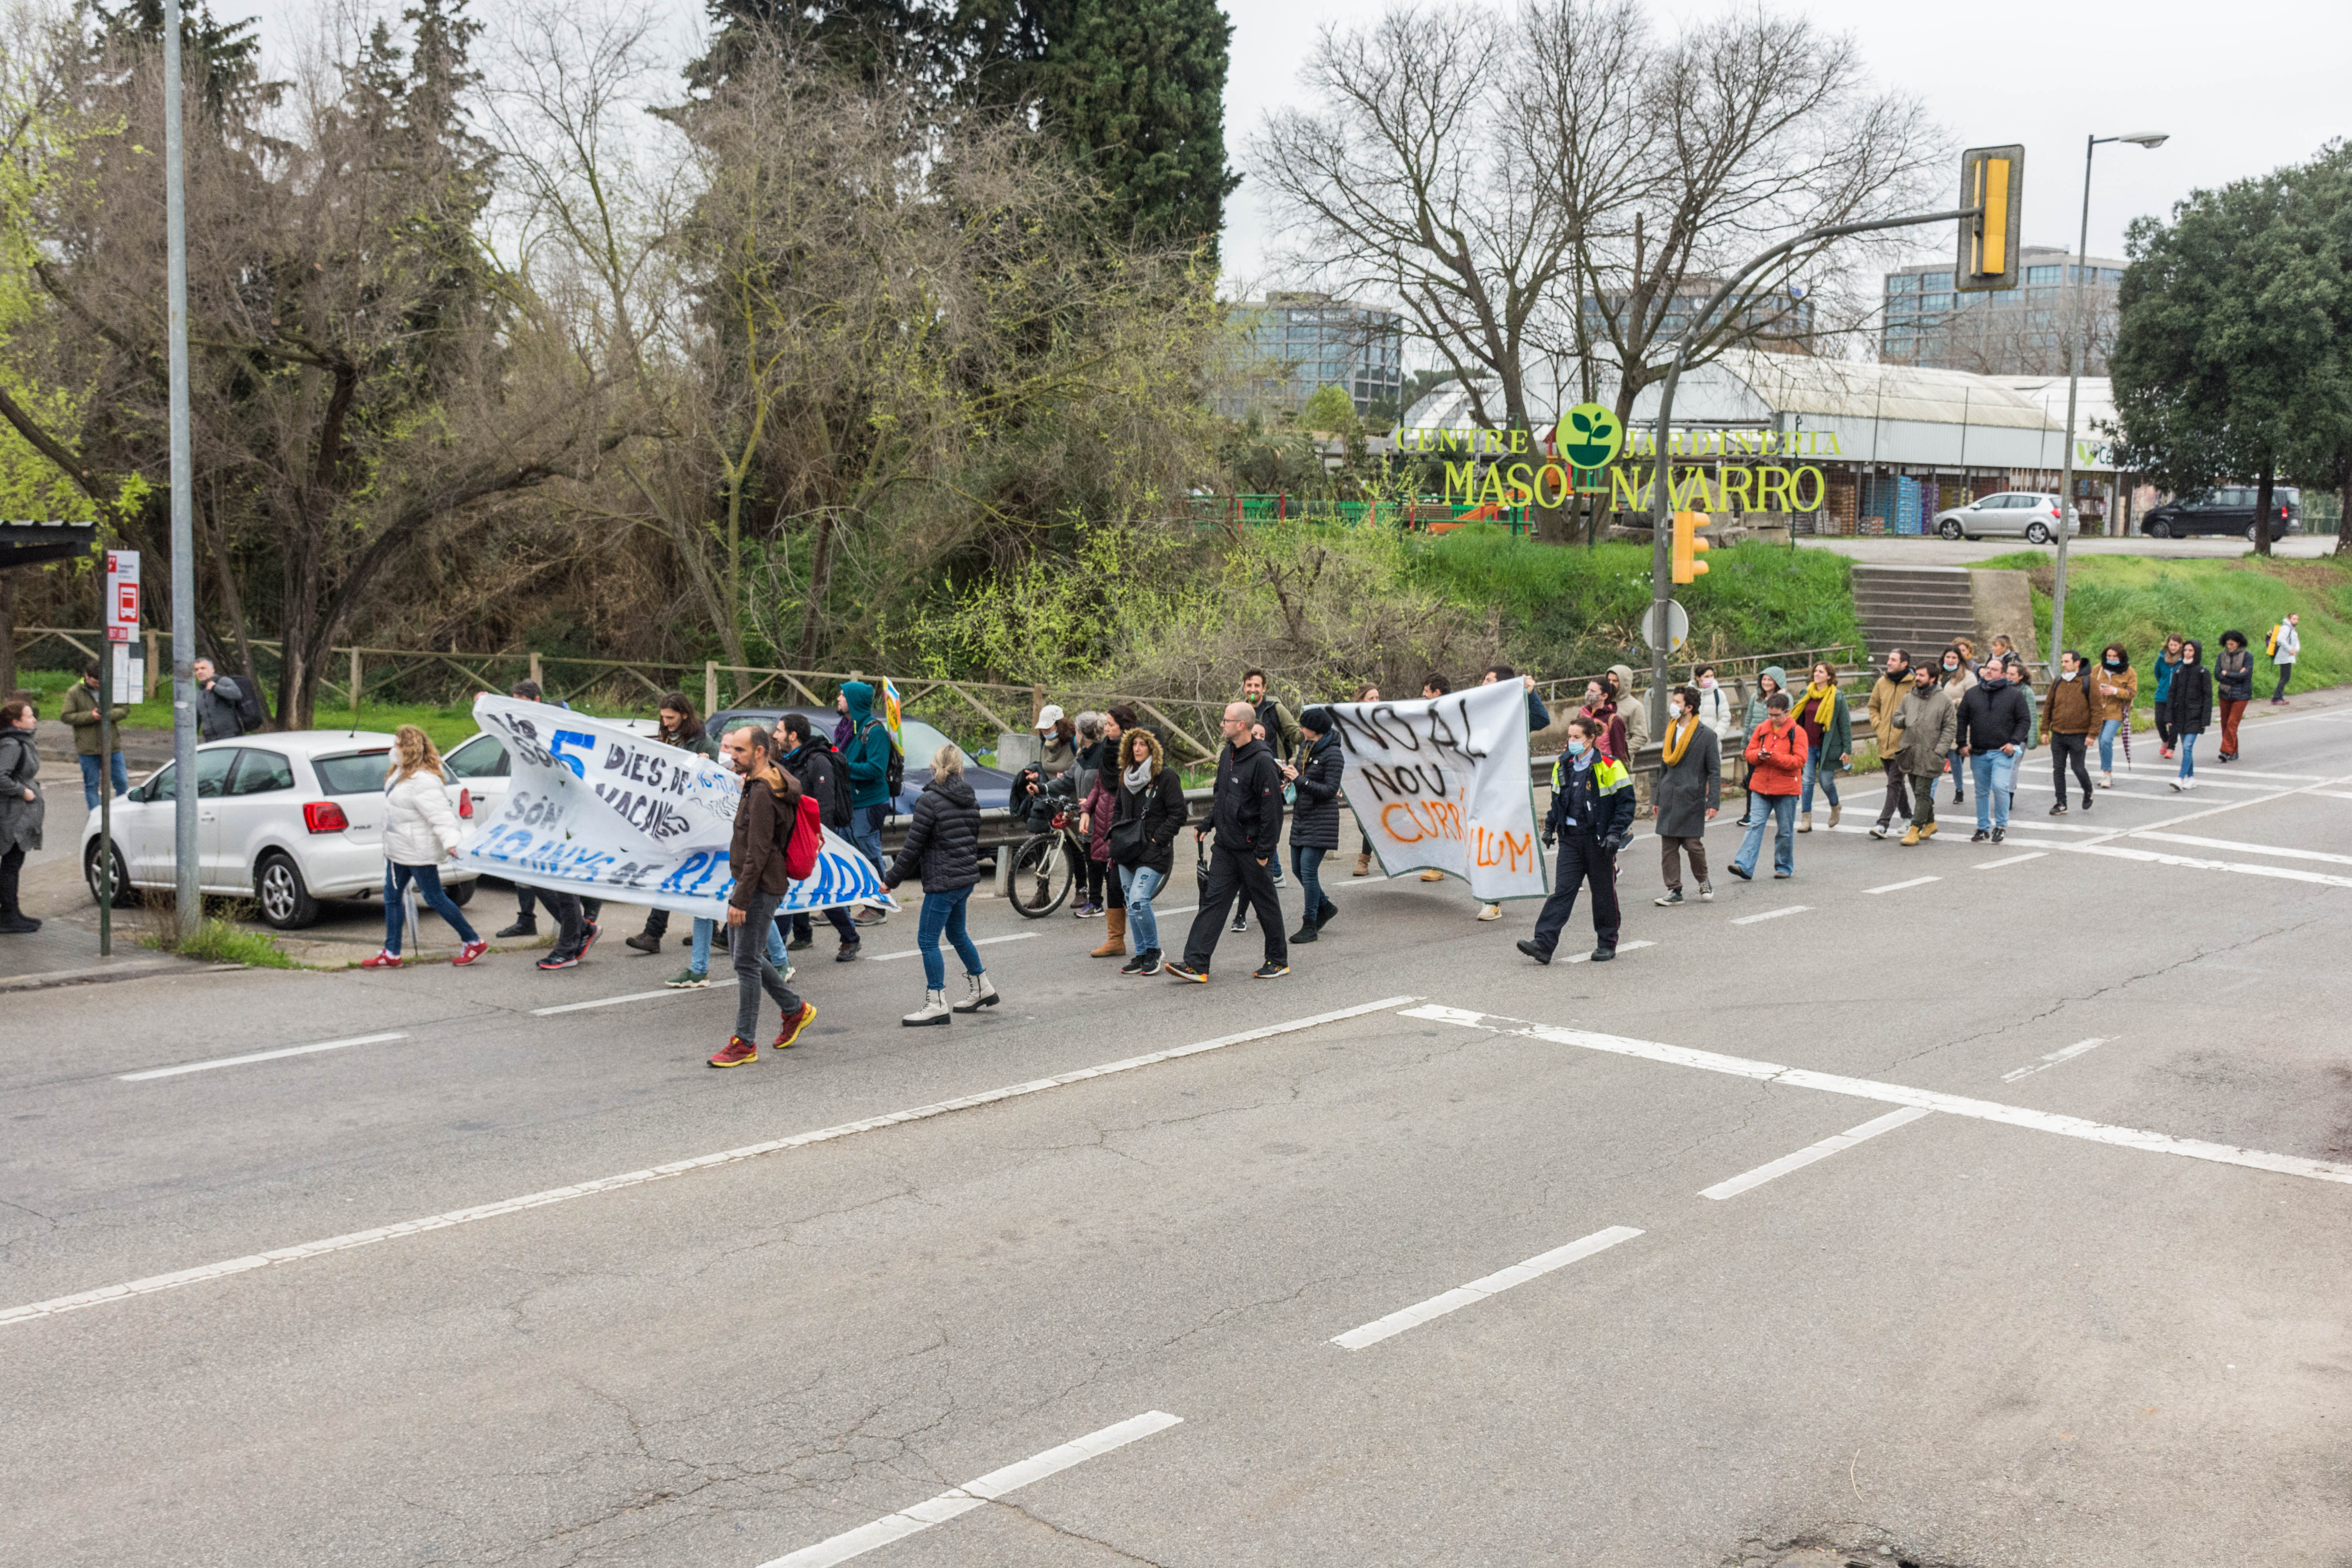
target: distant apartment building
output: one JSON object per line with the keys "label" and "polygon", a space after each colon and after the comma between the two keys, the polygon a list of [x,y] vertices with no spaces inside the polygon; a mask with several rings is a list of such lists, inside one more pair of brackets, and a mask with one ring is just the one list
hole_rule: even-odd
{"label": "distant apartment building", "polygon": [[2126,263],[2106,258],[2079,260],[2061,247],[2021,247],[2021,287],[1995,292],[1955,293],[1951,264],[1922,264],[1885,275],[1879,358],[1885,363],[1961,371],[1988,375],[2061,375],[2067,373],[2067,343],[2076,315],[2076,285],[2080,282],[2090,325],[2082,374],[2105,376],[2115,328],[2117,292]]}
{"label": "distant apartment building", "polygon": [[1262,300],[1247,301],[1238,310],[1244,368],[1239,384],[1219,398],[1220,410],[1238,416],[1253,407],[1295,412],[1321,387],[1336,384],[1346,389],[1360,415],[1381,409],[1392,419],[1403,392],[1403,319],[1398,312],[1318,292],[1270,290]]}
{"label": "distant apartment building", "polygon": [[[1811,300],[1773,293],[1754,295],[1736,313],[1745,346],[1767,352],[1811,353],[1816,317]],[[1678,340],[1720,286],[1720,279],[1691,279],[1685,290],[1667,300],[1651,339],[1653,357]],[[1614,291],[1582,297],[1581,307],[1585,334],[1598,358],[1611,359],[1610,320],[1623,318],[1631,297],[1627,292]]]}

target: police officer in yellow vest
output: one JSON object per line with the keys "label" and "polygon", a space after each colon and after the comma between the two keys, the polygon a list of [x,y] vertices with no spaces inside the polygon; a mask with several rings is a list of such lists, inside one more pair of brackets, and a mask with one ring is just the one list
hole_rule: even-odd
{"label": "police officer in yellow vest", "polygon": [[1630,775],[1622,763],[1601,753],[1594,722],[1580,715],[1570,721],[1567,753],[1556,761],[1552,773],[1553,798],[1543,833],[1545,845],[1559,844],[1554,889],[1538,915],[1532,939],[1518,941],[1517,950],[1542,963],[1549,964],[1584,881],[1591,880],[1592,917],[1598,943],[1590,957],[1596,963],[1613,960],[1622,921],[1615,885],[1614,856],[1629,843],[1636,803]]}

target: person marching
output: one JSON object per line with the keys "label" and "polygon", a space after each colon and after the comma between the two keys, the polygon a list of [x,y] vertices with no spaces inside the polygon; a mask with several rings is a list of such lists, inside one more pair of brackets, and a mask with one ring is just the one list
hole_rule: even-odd
{"label": "person marching", "polygon": [[1698,718],[1702,694],[1693,686],[1681,686],[1670,692],[1668,722],[1662,742],[1662,771],[1654,787],[1655,831],[1660,844],[1665,894],[1654,901],[1661,907],[1684,903],[1681,864],[1686,854],[1700,901],[1711,901],[1714,896],[1703,842],[1705,826],[1717,816],[1720,803],[1720,744],[1714,731]]}
{"label": "person marching", "polygon": [[[1757,694],[1747,705],[1740,733],[1743,744],[1740,753],[1743,763],[1747,761],[1746,740],[1770,720],[1769,700],[1772,696],[1786,693],[1787,679],[1784,669],[1778,665],[1766,667],[1759,671]],[[1757,813],[1759,803],[1753,783],[1753,766],[1749,764],[1745,767],[1743,812],[1735,825],[1744,829],[1753,826],[1759,819]]]}
{"label": "person marching", "polygon": [[1978,790],[1977,827],[1971,842],[2001,841],[2005,837],[2020,752],[2032,732],[2031,710],[2026,697],[2011,681],[2011,669],[1997,659],[1989,659],[1980,670],[1978,683],[1968,690],[1958,705],[1958,754],[1967,756],[1971,778]]}
{"label": "person marching", "polygon": [[2170,682],[2181,661],[2185,639],[2179,634],[2170,634],[2154,663],[2155,687],[2153,705],[2160,745],[2160,759],[2170,760],[2174,757],[2174,736],[2170,725],[2168,703]]}
{"label": "person marching", "polygon": [[1339,795],[1344,757],[1329,708],[1316,706],[1304,710],[1297,720],[1302,735],[1303,766],[1283,766],[1284,778],[1292,784],[1297,796],[1290,837],[1293,865],[1304,899],[1299,928],[1288,938],[1292,944],[1317,941],[1320,931],[1338,911],[1320,884],[1319,868],[1326,855],[1338,848],[1340,827]]}
{"label": "person marching", "polygon": [[2177,793],[2194,789],[2193,755],[2196,740],[2210,724],[2213,708],[2213,682],[2202,658],[2202,644],[2195,639],[2182,639],[2179,665],[2172,673],[2163,707],[2179,757],[2179,773],[2170,785]]}
{"label": "person marching", "polygon": [[2096,722],[2095,700],[2084,686],[2090,673],[2086,662],[2078,651],[2067,650],[2061,654],[2060,668],[2040,713],[2041,737],[2051,745],[2055,796],[2050,815],[2067,815],[2067,771],[2070,765],[2081,787],[2083,809],[2090,810],[2095,803],[2086,762],[2089,735]]}
{"label": "person marching", "polygon": [[1910,826],[1899,842],[1912,847],[1937,834],[1933,793],[1957,742],[1957,713],[1948,687],[1935,664],[1922,663],[1915,667],[1913,685],[1895,713],[1891,756],[1910,783],[1914,808]]}
{"label": "person marching", "polygon": [[[950,1012],[971,1014],[1001,1001],[967,931],[967,907],[971,888],[979,882],[978,848],[980,816],[974,792],[963,776],[962,752],[951,743],[938,749],[931,761],[933,775],[917,798],[901,847],[883,881],[894,890],[909,876],[919,876],[924,889],[917,941],[926,976],[926,1005],[901,1020],[909,1026],[943,1026],[950,1022]],[[943,932],[956,949],[966,971],[967,994],[950,1007],[945,995],[946,974],[940,940]]]}
{"label": "person marching", "polygon": [[1766,701],[1766,720],[1751,730],[1743,753],[1749,765],[1749,824],[1741,846],[1728,868],[1742,880],[1751,879],[1768,824],[1774,828],[1774,879],[1782,880],[1792,876],[1795,805],[1808,755],[1808,739],[1791,714],[1791,700],[1785,690],[1775,690]]}
{"label": "person marching", "polygon": [[384,781],[385,815],[382,843],[385,860],[383,893],[386,936],[381,951],[360,964],[369,969],[401,967],[405,889],[413,883],[424,902],[458,934],[462,944],[453,964],[463,967],[476,963],[489,949],[441,885],[438,867],[458,854],[464,833],[446,792],[446,766],[432,742],[421,727],[404,723],[395,731],[393,763]]}
{"label": "person marching", "polygon": [[[1370,874],[1372,859],[1372,852],[1368,834],[1360,834],[1360,850],[1352,876],[1360,878]],[[1359,690],[1354,700],[1357,704],[1376,703],[1381,700],[1381,693],[1377,685],[1366,685]]]}
{"label": "person marching", "polygon": [[[1944,685],[1957,714],[1968,692],[1977,685],[1978,679],[1972,666],[1972,646],[1967,638],[1959,638],[1948,647],[1941,658]],[[1962,752],[1955,746],[1947,760],[1955,790],[1952,803],[1956,805],[1965,803],[1966,771]]]}
{"label": "person marching", "polygon": [[1907,790],[1907,777],[1896,759],[1894,719],[1913,682],[1907,651],[1898,647],[1889,650],[1885,671],[1874,682],[1866,705],[1886,783],[1881,812],[1870,833],[1874,838],[1885,839],[1898,811],[1907,818],[1913,814]]}
{"label": "person marching", "polygon": [[1173,870],[1173,844],[1189,814],[1178,769],[1165,765],[1161,746],[1150,731],[1139,728],[1126,731],[1117,768],[1117,795],[1108,844],[1120,885],[1136,952],[1121,971],[1122,974],[1147,975],[1158,973],[1164,960],[1151,900]]}
{"label": "person marching", "polygon": [[2231,629],[2223,633],[2221,642],[2222,650],[2212,668],[2221,735],[2217,759],[2225,764],[2238,760],[2239,732],[2243,712],[2252,700],[2254,685],[2253,663],[2245,633]]}
{"label": "person marching", "polygon": [[2289,613],[2273,631],[2270,653],[2277,671],[2277,682],[2271,702],[2273,706],[2287,705],[2286,694],[2300,652],[2299,613]]}
{"label": "person marching", "polygon": [[1253,977],[1276,979],[1290,973],[1279,900],[1268,868],[1282,830],[1282,774],[1265,742],[1253,737],[1258,721],[1249,703],[1228,704],[1221,726],[1226,743],[1219,757],[1212,801],[1213,823],[1196,829],[1196,841],[1214,832],[1206,883],[1182,961],[1164,963],[1162,971],[1177,980],[1205,984],[1223,919],[1238,895],[1245,897],[1259,915],[1266,957]]}
{"label": "person marching", "polygon": [[1590,960],[1599,963],[1613,960],[1621,930],[1621,913],[1615,888],[1615,855],[1628,841],[1636,806],[1632,779],[1623,763],[1603,753],[1599,744],[1600,726],[1580,713],[1570,721],[1566,754],[1555,760],[1552,773],[1552,799],[1543,831],[1543,843],[1559,846],[1554,888],[1539,911],[1532,937],[1515,943],[1519,952],[1548,966],[1573,909],[1582,884],[1589,880],[1596,944]]}
{"label": "person marching", "polygon": [[1828,827],[1835,829],[1843,813],[1835,782],[1837,773],[1852,762],[1852,726],[1850,710],[1840,689],[1834,667],[1826,661],[1817,661],[1811,668],[1807,687],[1795,702],[1793,713],[1805,732],[1809,748],[1802,779],[1798,833],[1811,833],[1812,800],[1817,782],[1829,803]]}
{"label": "person marching", "polygon": [[792,885],[786,861],[803,795],[796,781],[777,764],[771,732],[754,723],[730,731],[721,742],[722,758],[742,779],[728,856],[733,880],[727,909],[729,945],[739,985],[736,1027],[727,1046],[709,1059],[709,1066],[724,1068],[748,1065],[759,1059],[755,1036],[762,989],[779,1005],[782,1026],[770,1049],[779,1051],[793,1046],[817,1012],[791,990],[770,954],[782,946],[775,930],[775,910]]}
{"label": "person marching", "polygon": [[2119,644],[2110,643],[2103,650],[2100,665],[2092,685],[2095,714],[2099,722],[2100,788],[2113,787],[2113,752],[2115,736],[2128,726],[2137,692],[2137,674],[2130,668],[2128,652]]}
{"label": "person marching", "polygon": [[[657,729],[654,738],[657,743],[687,750],[706,757],[716,758],[717,745],[709,742],[689,700],[680,691],[664,693],[657,701]],[[625,947],[652,955],[659,952],[668,927],[669,910],[651,909],[639,933],[624,939]]]}

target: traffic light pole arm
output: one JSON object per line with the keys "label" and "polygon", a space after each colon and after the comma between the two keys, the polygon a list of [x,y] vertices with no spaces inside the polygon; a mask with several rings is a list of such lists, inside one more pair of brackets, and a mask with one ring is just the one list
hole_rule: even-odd
{"label": "traffic light pole arm", "polygon": [[[1673,501],[1669,442],[1674,395],[1686,357],[1712,317],[1753,274],[1788,253],[1821,241],[1863,233],[1979,216],[1983,209],[1971,207],[1812,228],[1759,253],[1719,286],[1676,342],[1662,389],[1653,468],[1654,605],[1662,605],[1671,597],[1670,527]],[[1651,732],[1663,736],[1666,720],[1667,649],[1662,634],[1652,647]],[[1654,611],[1660,632],[1664,630],[1664,611]]]}

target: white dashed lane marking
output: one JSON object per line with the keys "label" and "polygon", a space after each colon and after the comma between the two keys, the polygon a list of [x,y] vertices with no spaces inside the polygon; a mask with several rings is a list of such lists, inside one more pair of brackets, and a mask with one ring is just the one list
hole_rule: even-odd
{"label": "white dashed lane marking", "polygon": [[1418,1325],[1486,1299],[1643,1234],[1638,1228],[1619,1226],[1608,1228],[1393,1313],[1333,1338],[1330,1342],[1350,1351],[1362,1349]]}

